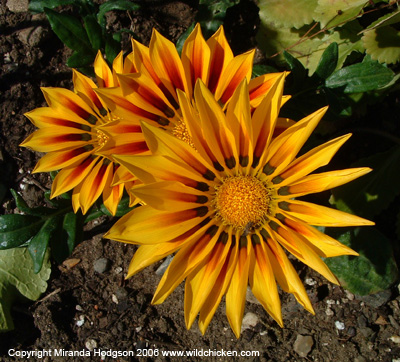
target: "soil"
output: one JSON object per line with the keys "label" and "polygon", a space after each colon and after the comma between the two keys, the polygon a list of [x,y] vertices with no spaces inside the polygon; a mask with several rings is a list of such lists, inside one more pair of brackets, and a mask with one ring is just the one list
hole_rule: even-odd
{"label": "soil", "polygon": [[[96,348],[106,351],[137,351],[148,348],[160,351],[198,350],[227,351],[259,351],[259,356],[237,358],[233,360],[264,361],[390,361],[400,361],[399,337],[400,333],[400,299],[397,287],[369,297],[356,297],[340,287],[331,285],[318,275],[302,265],[295,265],[305,283],[316,313],[312,315],[299,306],[291,295],[281,294],[285,327],[281,329],[249,294],[245,312],[246,324],[240,339],[236,339],[225,316],[224,301],[219,307],[204,337],[195,324],[190,331],[185,328],[183,312],[183,284],[162,305],[152,306],[150,302],[161,275],[157,271],[161,263],[149,267],[129,280],[124,280],[124,275],[136,247],[102,239],[96,228],[86,235],[92,236],[77,246],[66,267],[54,264],[48,289],[38,302],[17,302],[12,310],[16,330],[2,334],[0,341],[0,361],[26,360],[8,356],[10,348],[23,351],[62,349],[69,351],[87,351]],[[8,189],[13,188],[20,192],[31,206],[44,205],[43,191],[52,185],[47,174],[30,174],[40,155],[18,146],[34,129],[23,113],[46,104],[39,87],[57,86],[71,89],[71,70],[64,64],[71,53],[52,32],[43,14],[33,15],[26,11],[25,1],[0,0],[0,42],[1,90],[0,155],[1,181]],[[144,44],[148,44],[153,26],[174,42],[195,19],[197,8],[195,1],[146,1],[142,10],[128,14],[117,13],[110,16],[108,20],[111,27],[130,27]],[[254,47],[254,37],[258,22],[257,9],[252,2],[243,1],[227,13],[226,32],[236,54]],[[149,356],[149,352],[144,352],[142,357],[105,357],[105,360],[132,361],[166,361],[175,359],[169,357]],[[12,213],[16,207],[8,191],[1,201],[1,213]],[[44,357],[45,361],[61,361],[102,360],[92,355],[92,357]],[[226,361],[229,357],[212,357],[211,360]],[[199,356],[183,360],[200,360]]]}

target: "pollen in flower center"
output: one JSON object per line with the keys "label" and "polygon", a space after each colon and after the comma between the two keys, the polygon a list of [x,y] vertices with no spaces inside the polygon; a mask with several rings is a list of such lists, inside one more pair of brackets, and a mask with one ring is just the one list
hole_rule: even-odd
{"label": "pollen in flower center", "polygon": [[242,230],[250,225],[254,228],[268,218],[271,208],[271,191],[266,184],[255,177],[251,176],[236,176],[224,179],[221,185],[216,188],[216,192],[213,204],[216,210],[217,215],[222,219],[224,224],[231,225],[236,229]]}
{"label": "pollen in flower center", "polygon": [[99,130],[96,130],[97,138],[98,145],[102,147],[103,146],[106,144],[109,138],[106,134]]}
{"label": "pollen in flower center", "polygon": [[190,145],[191,147],[195,148],[191,137],[188,131],[184,122],[183,121],[179,121],[179,122],[175,124],[174,128],[172,129],[172,133],[174,136]]}

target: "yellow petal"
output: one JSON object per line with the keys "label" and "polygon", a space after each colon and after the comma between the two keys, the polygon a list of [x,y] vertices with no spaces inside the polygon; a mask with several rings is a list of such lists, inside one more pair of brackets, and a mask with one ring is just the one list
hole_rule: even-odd
{"label": "yellow petal", "polygon": [[160,33],[153,29],[153,33],[151,39],[149,48],[150,50],[150,58],[154,69],[160,79],[164,85],[177,101],[176,93],[176,89],[180,89],[186,92],[189,92],[187,85],[185,74],[182,63],[175,46],[172,42],[163,37]]}
{"label": "yellow petal", "polygon": [[[254,253],[255,263],[250,267],[249,280],[251,289],[254,295],[261,303],[265,309],[282,328],[283,325],[280,300],[273,270],[269,261],[267,252],[264,249],[265,247],[263,242],[254,245]],[[257,240],[261,240],[260,236],[256,235]]]}
{"label": "yellow petal", "polygon": [[219,232],[214,234],[210,231],[218,229],[215,225],[207,229],[210,230],[199,238],[193,240],[182,248],[175,256],[163,276],[153,297],[152,304],[161,304],[168,296],[182,281],[189,273],[197,267],[203,264],[209,254],[213,251],[215,243],[217,242],[219,236]]}
{"label": "yellow petal", "polygon": [[113,179],[114,174],[113,172],[109,172],[107,180],[106,180],[104,189],[103,194],[103,201],[104,205],[107,209],[112,215],[115,215],[119,203],[122,197],[124,188],[124,185],[120,184],[121,185],[111,186]]}
{"label": "yellow petal", "polygon": [[93,109],[100,111],[105,106],[101,102],[96,94],[93,89],[97,87],[95,83],[88,77],[84,75],[73,69],[73,79],[74,89],[77,94]]}
{"label": "yellow petal", "polygon": [[239,247],[239,253],[238,260],[229,285],[226,295],[226,314],[231,327],[236,337],[240,337],[241,328],[246,300],[246,294],[248,283],[249,268],[254,262],[253,256],[250,251],[252,247],[251,245],[251,241],[247,241],[247,246]]}
{"label": "yellow petal", "polygon": [[[274,84],[278,81],[282,74],[283,73],[270,73],[262,75],[250,80],[249,85],[249,89],[250,103],[252,108],[257,108],[265,96],[269,91]],[[284,75],[286,76],[287,74],[285,71]]]}
{"label": "yellow petal", "polygon": [[252,50],[245,53],[241,54],[237,56],[229,62],[223,72],[217,86],[215,93],[215,98],[220,101],[224,104],[228,102],[235,90],[243,80],[243,79],[247,79],[247,82],[249,82],[251,77],[253,60],[254,56],[255,50]]}
{"label": "yellow petal", "polygon": [[310,175],[302,178],[293,183],[288,186],[288,192],[290,193],[290,197],[297,197],[311,193],[315,193],[325,191],[333,188],[347,183],[372,171],[372,169],[368,168],[353,168],[351,169],[339,170]]}
{"label": "yellow petal", "polygon": [[97,80],[98,85],[100,88],[109,87],[113,87],[117,85],[114,81],[113,75],[106,61],[103,57],[100,51],[98,51],[94,62],[94,70]]}
{"label": "yellow petal", "polygon": [[155,244],[169,241],[183,234],[197,225],[201,223],[204,218],[204,214],[199,212],[203,210],[196,209],[180,211],[176,212],[172,211],[162,211],[156,210],[148,206],[142,206],[133,210],[118,220],[110,230],[105,235],[107,238],[128,243],[141,244]]}
{"label": "yellow petal", "polygon": [[299,219],[311,225],[320,226],[334,226],[338,227],[368,225],[374,225],[374,223],[370,221],[354,215],[331,208],[306,202],[301,201],[289,200],[287,209],[281,213],[286,214],[290,217]]}
{"label": "yellow petal", "polygon": [[187,83],[188,81],[189,98],[191,98],[193,89],[197,79],[201,79],[205,83],[207,82],[208,78],[209,67],[211,52],[202,34],[200,24],[197,24],[194,29],[186,40],[183,46],[181,58],[185,72]]}
{"label": "yellow petal", "polygon": [[289,184],[312,172],[318,168],[327,165],[338,150],[349,138],[352,135],[348,134],[349,135],[342,136],[314,148],[294,161],[284,170],[278,175],[284,180],[279,184],[282,186]]}

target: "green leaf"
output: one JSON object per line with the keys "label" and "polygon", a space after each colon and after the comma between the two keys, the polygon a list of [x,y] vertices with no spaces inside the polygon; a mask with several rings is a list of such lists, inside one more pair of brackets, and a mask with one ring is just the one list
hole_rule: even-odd
{"label": "green leaf", "polygon": [[357,63],[335,71],[326,81],[325,85],[329,88],[335,88],[342,87],[345,94],[346,93],[356,93],[374,90],[383,87],[391,81],[394,76],[394,72],[378,62],[374,61],[364,61],[361,63]]}
{"label": "green leaf", "polygon": [[189,27],[179,38],[176,43],[176,48],[179,54],[180,56],[185,42],[188,37],[193,30],[195,26],[195,23],[192,23]]}
{"label": "green leaf", "polygon": [[111,64],[115,58],[121,50],[121,44],[113,39],[112,37],[108,36],[107,36],[106,40],[105,49],[105,53],[107,61]]}
{"label": "green leaf", "polygon": [[359,295],[365,295],[375,293],[387,289],[397,280],[398,272],[391,245],[389,240],[375,228],[371,227],[364,227],[351,230],[343,231],[327,229],[326,233],[335,238],[340,242],[350,247],[359,253],[359,256],[342,256],[325,259],[326,264],[338,278],[342,286],[349,290],[353,293]]}
{"label": "green leaf", "polygon": [[293,82],[293,87],[296,88],[300,85],[304,85],[304,81],[307,77],[307,71],[299,60],[294,57],[289,53],[285,51],[283,53],[284,57],[292,72]]}
{"label": "green leaf", "polygon": [[44,207],[40,207],[30,208],[25,201],[14,189],[9,189],[12,194],[15,200],[17,208],[23,213],[29,215],[40,217],[46,216],[51,214],[54,213],[54,209],[52,209]]}
{"label": "green leaf", "polygon": [[328,46],[322,55],[316,70],[315,73],[319,78],[323,79],[327,79],[335,70],[337,66],[338,62],[338,46],[336,42],[334,42]]}
{"label": "green leaf", "polygon": [[98,50],[102,48],[103,46],[103,36],[102,29],[95,16],[91,14],[86,16],[83,19],[85,28],[90,42],[92,47],[94,50]]}
{"label": "green leaf", "polygon": [[200,0],[199,3],[198,12],[196,17],[196,21],[200,23],[207,39],[211,34],[216,32],[220,25],[222,25],[225,17],[227,9],[239,3],[239,0]]}
{"label": "green leaf", "polygon": [[336,26],[354,18],[362,14],[361,10],[368,5],[368,1],[362,0],[354,0],[350,1],[346,0],[318,0],[318,4],[315,10],[314,20],[321,23],[321,28],[328,27],[328,28]]}
{"label": "green leaf", "polygon": [[29,11],[36,13],[44,12],[44,8],[48,8],[52,9],[58,6],[62,6],[72,4],[76,2],[76,0],[30,0],[29,5]]}
{"label": "green leaf", "polygon": [[37,275],[33,271],[33,263],[26,248],[15,248],[13,249],[0,251],[0,332],[11,331],[14,327],[10,311],[13,300],[20,294],[31,300],[37,300],[43,292],[47,289],[47,285],[46,281],[49,279],[51,271],[50,264],[47,257],[44,263],[41,271]]}
{"label": "green leaf", "polygon": [[55,216],[46,220],[41,228],[37,234],[33,238],[29,243],[28,250],[32,258],[34,266],[34,272],[37,273],[41,270],[48,244],[55,230],[60,227],[61,216]]}
{"label": "green leaf", "polygon": [[370,55],[373,60],[377,60],[382,63],[392,64],[400,61],[400,32],[394,27],[389,25],[400,23],[400,10],[396,12],[388,14],[380,18],[369,26],[364,32],[362,39],[363,45],[366,49],[366,53]]}
{"label": "green leaf", "polygon": [[105,26],[105,14],[109,11],[117,10],[130,11],[136,11],[140,9],[140,5],[134,3],[129,0],[110,0],[100,5],[98,14],[97,15],[98,22],[103,26]]}
{"label": "green leaf", "polygon": [[400,146],[397,146],[386,152],[376,154],[368,158],[363,159],[351,165],[352,167],[369,166],[373,171],[359,179],[355,180],[348,184],[332,190],[333,195],[331,202],[339,209],[346,212],[350,211],[356,214],[367,218],[371,218],[385,210],[394,199],[400,192],[399,183],[400,185]]}
{"label": "green leaf", "polygon": [[313,14],[317,4],[317,0],[284,0],[286,1],[278,0],[259,0],[260,16],[261,22],[266,23],[271,23],[278,27],[290,28],[293,27],[298,29],[307,24],[310,24],[313,20]]}
{"label": "green leaf", "polygon": [[89,48],[91,50],[91,45],[89,40],[85,29],[79,20],[75,17],[71,15],[63,13],[59,13],[50,9],[46,8],[45,11],[49,21],[52,29],[62,42],[70,48],[78,52],[87,53]]}
{"label": "green leaf", "polygon": [[278,72],[279,71],[275,68],[271,66],[260,64],[256,65],[253,65],[252,74],[252,78],[256,78],[257,77],[265,74],[270,73]]}
{"label": "green leaf", "polygon": [[[71,68],[80,68],[85,67],[92,64],[94,61],[95,57],[95,53],[91,51],[91,49],[90,48],[89,52],[74,52],[68,59],[66,64]],[[65,196],[60,196],[63,197]]]}
{"label": "green leaf", "polygon": [[23,244],[32,238],[40,229],[43,223],[42,219],[40,218],[29,215],[11,214],[5,215],[0,215],[0,250],[8,249],[17,247]]}

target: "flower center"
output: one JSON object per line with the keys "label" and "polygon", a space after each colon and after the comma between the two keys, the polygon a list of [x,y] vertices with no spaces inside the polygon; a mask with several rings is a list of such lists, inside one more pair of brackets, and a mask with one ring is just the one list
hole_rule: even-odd
{"label": "flower center", "polygon": [[213,204],[216,210],[218,216],[222,218],[224,224],[230,225],[237,229],[252,229],[258,226],[267,219],[269,214],[271,214],[271,197],[272,193],[265,183],[252,176],[237,176],[224,179],[222,184],[216,187],[216,192]]}
{"label": "flower center", "polygon": [[172,130],[172,134],[179,139],[185,142],[191,146],[193,148],[195,148],[193,141],[186,127],[186,124],[182,121],[178,121]]}
{"label": "flower center", "polygon": [[106,144],[109,138],[106,134],[99,130],[96,130],[97,138],[98,145],[102,147],[103,146]]}

